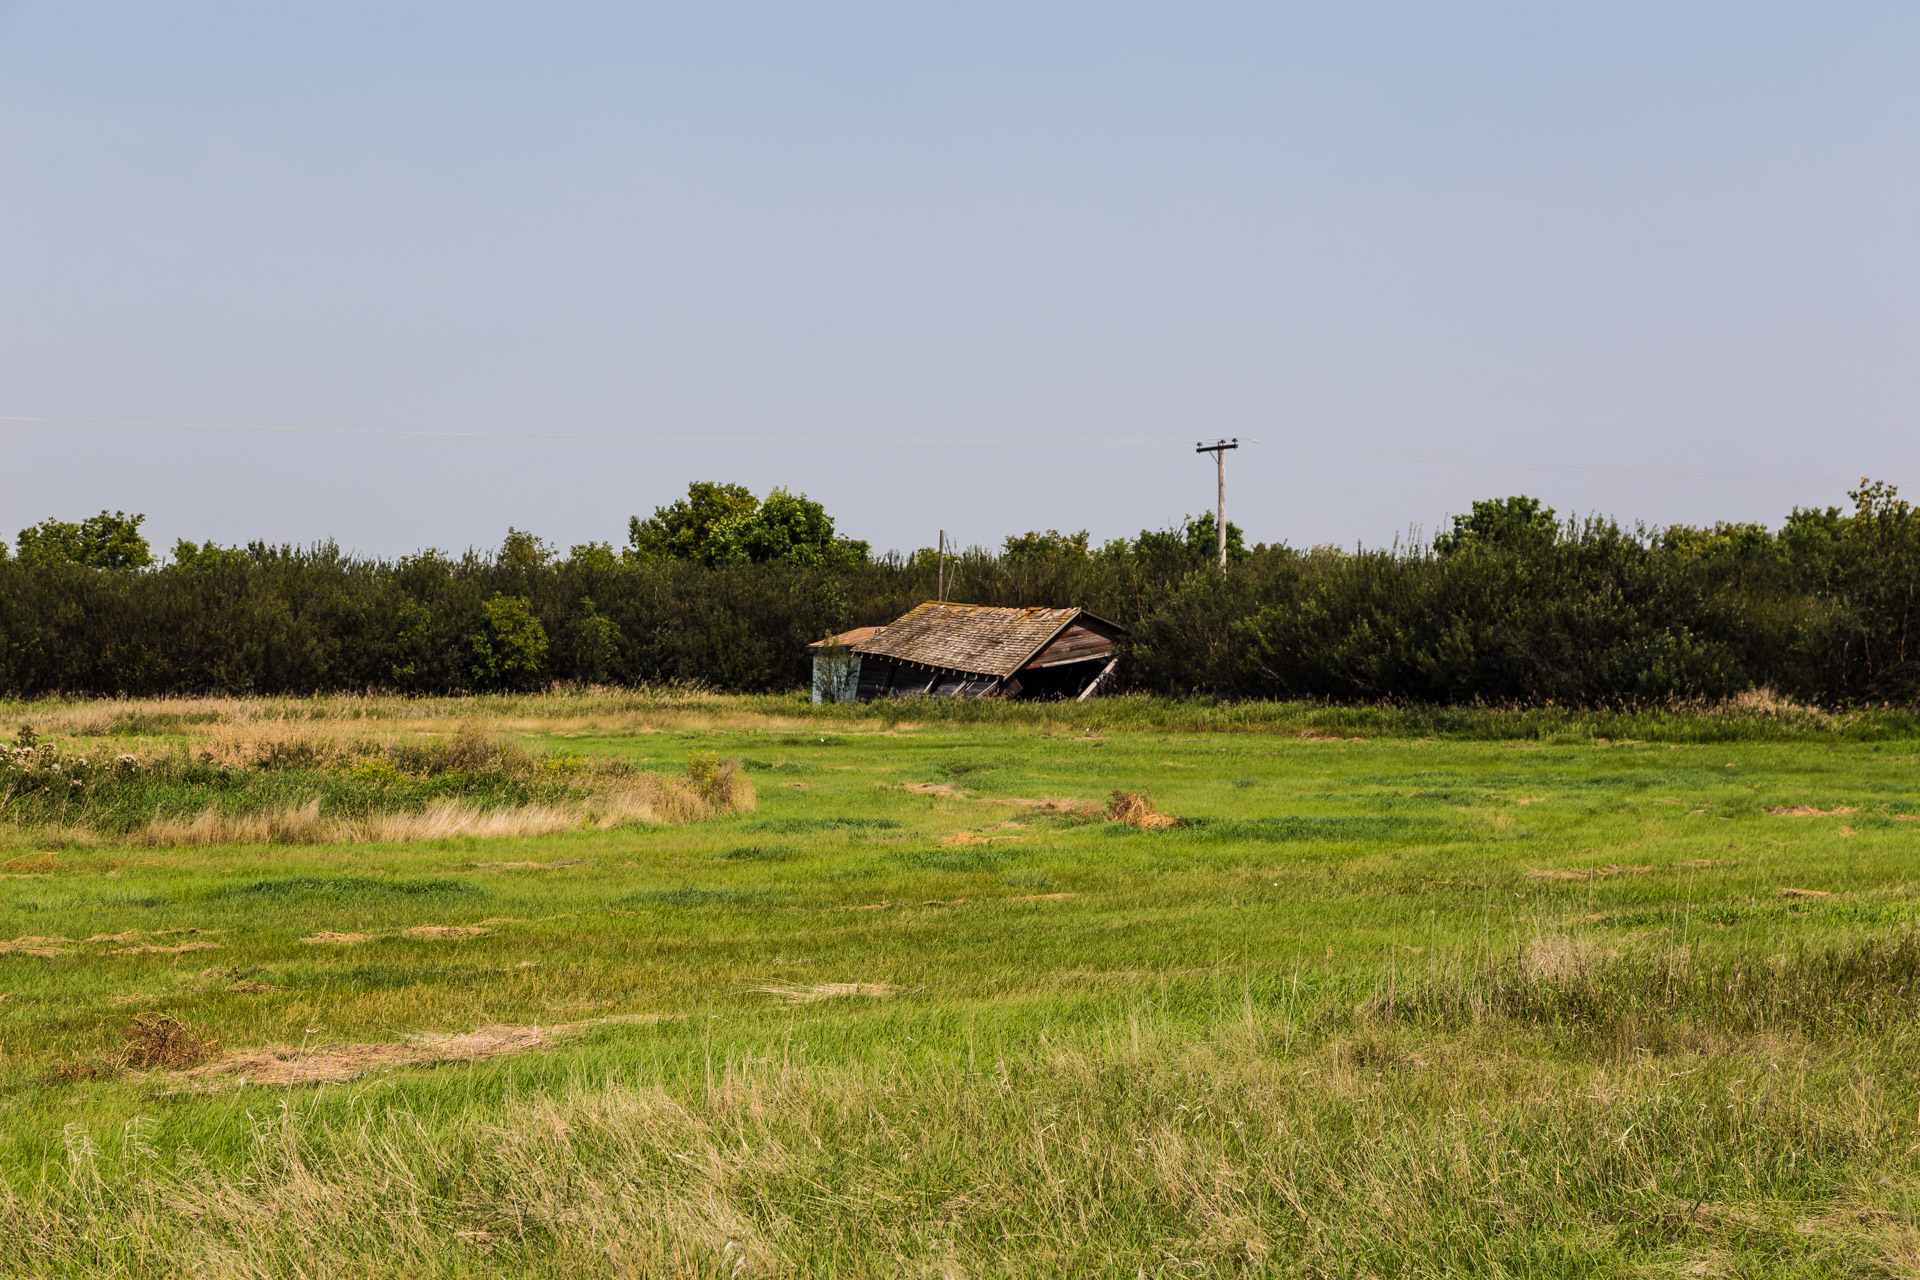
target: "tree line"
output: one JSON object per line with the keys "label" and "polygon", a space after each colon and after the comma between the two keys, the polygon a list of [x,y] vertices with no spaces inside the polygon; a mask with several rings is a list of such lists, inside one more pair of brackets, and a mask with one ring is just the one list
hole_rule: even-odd
{"label": "tree line", "polygon": [[[1032,531],[948,559],[949,597],[990,605],[1081,605],[1123,624],[1127,684],[1160,693],[1362,700],[1602,703],[1727,696],[1760,684],[1817,704],[1914,703],[1920,692],[1920,516],[1889,484],[1862,481],[1850,508],[1794,509],[1776,529],[1756,524],[1627,528],[1603,518],[1563,519],[1530,497],[1479,501],[1428,544],[1368,550],[1249,545],[1230,523],[1228,567],[1218,567],[1213,516],[1095,547],[1084,532]],[[75,524],[48,519],[0,548],[0,692],[10,694],[300,693],[361,688],[431,693],[582,683],[698,681],[733,692],[793,689],[807,682],[806,643],[854,626],[885,623],[935,593],[934,553],[874,556],[866,544],[840,536],[821,504],[780,489],[760,500],[738,485],[694,484],[685,499],[630,522],[627,544],[587,543],[563,551],[516,529],[494,551],[381,560],[343,555],[335,545],[225,547],[181,541],[162,563],[140,533],[141,516],[109,511]]]}

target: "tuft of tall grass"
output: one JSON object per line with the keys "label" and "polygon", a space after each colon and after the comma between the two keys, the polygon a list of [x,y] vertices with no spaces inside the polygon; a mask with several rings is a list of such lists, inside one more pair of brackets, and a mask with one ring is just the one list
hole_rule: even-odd
{"label": "tuft of tall grass", "polygon": [[[779,990],[792,1023],[756,1038],[682,1043],[689,1060],[600,1076],[552,1071],[519,1088],[482,1074],[501,1099],[489,1108],[444,1107],[397,1091],[389,1101],[255,1111],[242,1148],[223,1159],[161,1154],[144,1129],[96,1138],[70,1127],[64,1156],[30,1186],[0,1186],[0,1270],[11,1274],[412,1275],[535,1274],[838,1275],[1351,1274],[1620,1274],[1719,1256],[1735,1274],[1820,1250],[1835,1274],[1899,1274],[1912,1229],[1899,1197],[1919,1174],[1911,1089],[1870,1086],[1779,1044],[1678,1062],[1648,1054],[1587,1066],[1532,1052],[1526,1029],[1483,1027],[1397,1041],[1390,1033],[1291,1035],[1291,1010],[1248,1001],[1194,1027],[1147,1008],[1006,1045],[989,1033],[828,1060],[793,1051],[795,1037],[831,1043],[849,1015],[821,996],[882,994],[853,984]],[[1872,1167],[1885,1186],[1847,1177]]]}
{"label": "tuft of tall grass", "polygon": [[1687,948],[1606,950],[1566,937],[1539,938],[1514,954],[1490,960],[1478,973],[1439,972],[1412,976],[1362,1006],[1369,1021],[1453,1029],[1490,1023],[1547,1028],[1591,1043],[1666,1050],[1699,1042],[1703,1036],[1749,1036],[1787,1033],[1816,1040],[1877,1035],[1912,1027],[1920,1016],[1920,932],[1904,930],[1889,937],[1869,936],[1790,945],[1693,951]]}
{"label": "tuft of tall grass", "polygon": [[18,826],[62,830],[76,839],[92,834],[157,847],[260,843],[295,844],[436,839],[454,835],[531,836],[649,822],[685,823],[754,807],[753,785],[735,765],[698,753],[680,778],[639,773],[622,761],[591,762],[569,753],[532,754],[469,723],[446,735],[407,740],[314,731],[309,725],[268,721],[265,726],[222,724],[192,742],[146,755],[88,753],[47,742],[0,752],[0,819]]}

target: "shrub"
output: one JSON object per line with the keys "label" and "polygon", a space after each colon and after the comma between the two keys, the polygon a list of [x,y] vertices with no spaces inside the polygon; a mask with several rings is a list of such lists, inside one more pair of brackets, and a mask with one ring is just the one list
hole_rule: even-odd
{"label": "shrub", "polygon": [[483,606],[484,628],[471,637],[473,660],[472,672],[476,681],[484,686],[500,688],[526,688],[534,684],[545,666],[548,647],[547,632],[533,612],[528,598],[516,596],[495,596]]}

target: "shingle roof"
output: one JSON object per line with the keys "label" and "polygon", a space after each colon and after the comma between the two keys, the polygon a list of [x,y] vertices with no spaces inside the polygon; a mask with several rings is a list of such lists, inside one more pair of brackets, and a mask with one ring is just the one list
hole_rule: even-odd
{"label": "shingle roof", "polygon": [[812,650],[817,650],[824,647],[851,648],[860,644],[885,628],[877,626],[856,628],[836,635],[827,640],[813,642],[806,647]]}
{"label": "shingle roof", "polygon": [[1021,608],[980,606],[942,602],[925,602],[891,624],[870,639],[854,646],[856,652],[879,655],[926,666],[1001,677],[1011,675],[1083,611],[1077,608]]}

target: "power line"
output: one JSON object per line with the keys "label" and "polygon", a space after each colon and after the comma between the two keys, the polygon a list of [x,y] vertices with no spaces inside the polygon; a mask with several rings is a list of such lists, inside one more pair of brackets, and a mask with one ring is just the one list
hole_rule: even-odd
{"label": "power line", "polygon": [[[1056,445],[1077,446],[1162,445],[1187,441],[1191,436],[1161,435],[1107,436],[1066,435],[962,436],[870,436],[713,435],[576,432],[490,431],[195,422],[17,415],[0,415],[0,424],[57,425],[309,435],[443,439],[642,443],[736,444],[817,446],[822,445]],[[1391,461],[1409,461],[1484,468],[1556,472],[1624,478],[1684,480],[1707,483],[1805,487],[1811,485],[1833,486],[1851,483],[1854,477],[1745,473],[1613,463],[1598,463],[1437,451],[1401,450],[1287,442],[1277,447],[1303,452]]]}

